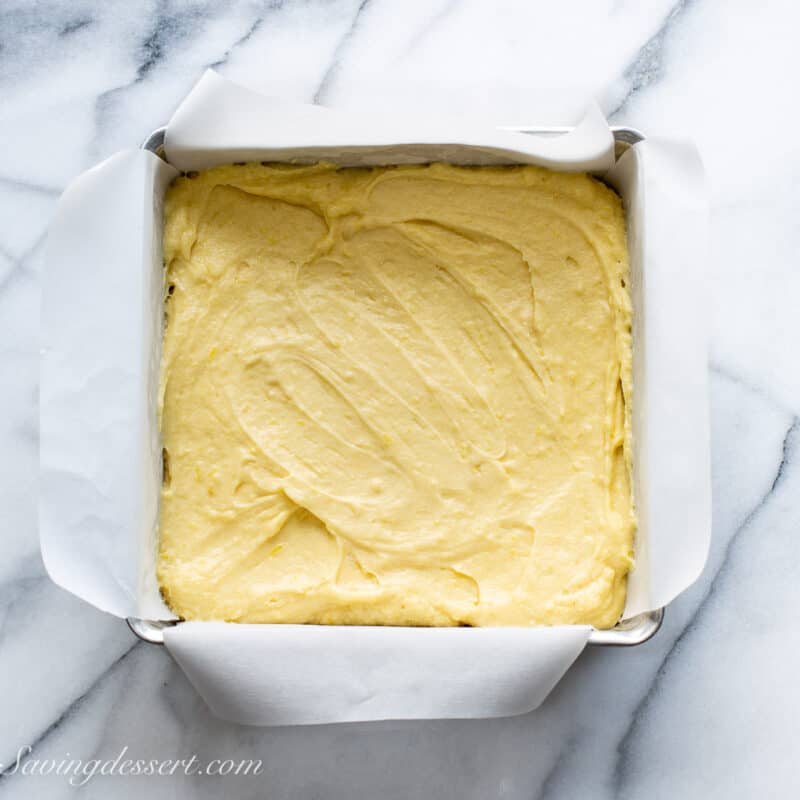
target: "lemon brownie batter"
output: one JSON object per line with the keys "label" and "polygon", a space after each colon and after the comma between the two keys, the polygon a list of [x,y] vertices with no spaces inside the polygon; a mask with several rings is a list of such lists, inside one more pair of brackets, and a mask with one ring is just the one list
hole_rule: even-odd
{"label": "lemon brownie batter", "polygon": [[630,479],[631,314],[623,212],[618,196],[594,178],[531,167],[469,168],[444,165],[365,169],[247,164],[219,167],[175,180],[166,197],[164,245],[168,292],[161,379],[161,418],[165,467],[160,516],[159,579],[166,602],[182,618],[250,622],[424,625],[614,625],[623,608],[635,526]]}

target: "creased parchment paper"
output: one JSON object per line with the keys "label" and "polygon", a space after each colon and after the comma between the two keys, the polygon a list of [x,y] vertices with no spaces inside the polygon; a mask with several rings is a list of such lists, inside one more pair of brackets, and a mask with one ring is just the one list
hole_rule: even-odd
{"label": "creased parchment paper", "polygon": [[[666,605],[697,578],[705,562],[710,535],[706,341],[706,201],[701,164],[692,145],[654,140],[638,144],[614,163],[613,135],[597,109],[589,109],[574,131],[559,136],[522,134],[490,128],[459,129],[452,121],[363,115],[271,100],[208,72],[181,105],[166,130],[166,156],[181,171],[242,160],[329,161],[351,165],[445,160],[460,163],[525,163],[598,173],[619,191],[626,204],[634,311],[634,488],[638,510],[637,565],[630,578],[625,617]],[[133,150],[119,153],[76,179],[62,195],[48,237],[42,304],[40,537],[46,567],[55,582],[101,609],[121,617],[172,619],[157,590],[155,563],[161,461],[156,409],[162,319],[163,273],[161,254],[162,199],[176,170],[149,152]],[[249,625],[191,621],[166,629],[164,643],[217,715],[246,724],[300,724],[394,718],[503,716],[537,707],[585,646],[591,629],[583,625],[548,628],[438,629]]]}

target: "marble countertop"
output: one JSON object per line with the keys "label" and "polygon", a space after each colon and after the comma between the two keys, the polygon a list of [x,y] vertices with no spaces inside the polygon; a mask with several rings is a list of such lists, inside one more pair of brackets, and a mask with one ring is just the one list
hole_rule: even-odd
{"label": "marble countertop", "polygon": [[[758,4],[717,0],[518,2],[364,0],[135,2],[5,0],[0,7],[0,364],[2,379],[0,514],[4,549],[0,567],[0,681],[4,697],[0,739],[0,797],[67,797],[77,790],[62,776],[25,775],[14,767],[20,749],[32,759],[113,758],[125,747],[132,758],[261,758],[260,776],[93,777],[81,790],[88,797],[338,798],[735,798],[800,796],[796,756],[800,746],[800,640],[794,618],[800,597],[800,368],[798,177],[800,153],[793,127],[800,118],[794,97],[800,54],[795,40],[800,11],[788,0]],[[96,611],[51,584],[40,561],[36,526],[38,327],[39,281],[45,230],[60,192],[75,175],[120,148],[135,145],[163,122],[207,66],[276,95],[337,106],[402,106],[479,113],[506,125],[531,121],[530,97],[537,87],[596,96],[613,123],[633,125],[649,134],[693,135],[708,167],[712,205],[711,386],[714,538],[708,566],[701,580],[669,608],[663,629],[650,643],[632,650],[589,648],[538,711],[514,719],[373,723],[311,728],[247,729],[214,719],[164,649],[138,643],[120,621]]]}

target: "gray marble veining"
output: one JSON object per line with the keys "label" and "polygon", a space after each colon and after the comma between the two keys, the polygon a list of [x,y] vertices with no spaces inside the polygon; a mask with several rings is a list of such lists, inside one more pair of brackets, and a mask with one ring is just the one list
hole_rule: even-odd
{"label": "gray marble veining", "polygon": [[[125,746],[134,757],[260,758],[265,766],[261,776],[95,777],[80,790],[87,796],[327,798],[733,798],[798,796],[800,781],[794,762],[800,743],[800,685],[795,676],[800,644],[793,620],[800,594],[800,370],[797,365],[800,229],[797,213],[800,154],[795,133],[800,114],[793,97],[800,56],[794,38],[800,12],[787,0],[760,6],[735,0],[498,3],[382,0],[192,1],[5,0],[0,7],[0,340],[3,558],[0,562],[0,675],[5,703],[0,735],[0,797],[67,797],[77,790],[62,777],[25,776],[11,770],[21,746],[40,758],[113,758]],[[60,192],[73,176],[120,148],[134,146],[161,124],[207,66],[278,96],[339,106],[414,107],[480,114],[509,125],[535,113],[530,100],[542,87],[598,97],[613,121],[649,132],[695,137],[707,165],[712,203],[709,322],[712,335],[711,384],[714,538],[708,566],[701,580],[670,607],[663,629],[649,644],[631,651],[588,649],[538,712],[506,720],[399,722],[259,730],[236,727],[214,719],[163,650],[136,643],[123,624],[71,598],[48,581],[39,558],[36,532],[38,287],[45,230]]]}

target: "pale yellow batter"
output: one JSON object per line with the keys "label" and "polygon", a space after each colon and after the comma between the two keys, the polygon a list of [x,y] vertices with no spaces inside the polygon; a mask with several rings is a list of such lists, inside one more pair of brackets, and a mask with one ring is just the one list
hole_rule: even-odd
{"label": "pale yellow batter", "polygon": [[161,504],[159,578],[168,605],[183,618],[257,622],[425,625],[615,624],[623,608],[635,526],[630,481],[631,312],[623,213],[619,197],[594,178],[529,167],[498,168],[418,167],[355,169],[249,165],[216,168],[176,180],[167,196],[164,240],[168,290],[161,391],[165,478]]}

